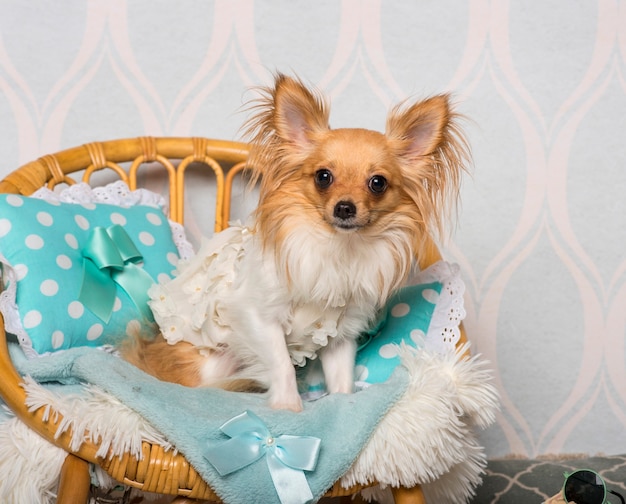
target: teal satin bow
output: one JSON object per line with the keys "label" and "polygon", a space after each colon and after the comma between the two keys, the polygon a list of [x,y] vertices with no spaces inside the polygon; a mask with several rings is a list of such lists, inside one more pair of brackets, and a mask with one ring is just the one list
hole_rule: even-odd
{"label": "teal satin bow", "polygon": [[311,501],[313,497],[305,475],[303,471],[313,471],[317,463],[321,440],[317,437],[282,435],[274,438],[259,417],[248,410],[223,424],[220,428],[230,439],[205,449],[204,455],[222,477],[247,466],[265,456],[273,483],[282,504],[303,504]]}
{"label": "teal satin bow", "polygon": [[135,264],[142,261],[143,257],[123,227],[119,225],[114,225],[107,228],[99,227],[94,228],[90,234],[86,244],[82,250],[83,260],[83,276],[78,300],[104,322],[108,323],[112,313],[118,285],[124,290],[146,319],[150,321],[154,320],[152,313],[147,303],[149,299],[147,292],[149,288],[154,282],[152,278],[146,271]]}

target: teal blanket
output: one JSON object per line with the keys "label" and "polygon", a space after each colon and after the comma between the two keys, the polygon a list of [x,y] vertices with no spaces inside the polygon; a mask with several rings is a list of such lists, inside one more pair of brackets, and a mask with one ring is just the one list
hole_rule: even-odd
{"label": "teal blanket", "polygon": [[[317,501],[350,467],[373,432],[379,421],[404,392],[408,383],[408,372],[400,365],[387,382],[375,385],[351,395],[340,394],[325,396],[315,401],[305,403],[302,413],[270,409],[262,395],[226,392],[221,390],[202,388],[195,389],[159,381],[112,355],[97,349],[77,348],[32,360],[26,359],[17,345],[12,345],[11,350],[13,361],[21,374],[30,376],[41,383],[61,383],[66,384],[91,383],[111,394],[141,415],[169,439],[226,503],[273,502],[303,502],[299,494],[297,479],[283,478],[280,498],[271,475],[266,455],[260,452],[254,461],[222,477],[206,457],[229,438],[220,428],[228,421],[248,411],[260,419],[274,440],[284,436],[311,436],[320,439],[317,463],[313,470],[305,471],[313,502]],[[76,387],[67,387],[75,393]]]}

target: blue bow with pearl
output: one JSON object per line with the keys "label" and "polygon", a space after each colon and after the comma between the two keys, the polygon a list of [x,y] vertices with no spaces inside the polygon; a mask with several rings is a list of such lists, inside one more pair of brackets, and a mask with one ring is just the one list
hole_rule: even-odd
{"label": "blue bow with pearl", "polygon": [[266,461],[273,483],[282,504],[304,504],[314,499],[303,471],[313,471],[317,463],[321,440],[317,437],[282,435],[274,437],[260,418],[248,410],[223,424],[219,429],[231,439],[210,446],[204,450],[204,455],[222,477],[243,468],[264,457]]}

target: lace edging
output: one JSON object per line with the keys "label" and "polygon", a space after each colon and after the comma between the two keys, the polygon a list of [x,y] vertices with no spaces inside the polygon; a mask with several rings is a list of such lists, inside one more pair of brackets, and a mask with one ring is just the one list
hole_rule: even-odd
{"label": "lace edging", "polygon": [[[59,192],[55,192],[45,187],[38,189],[31,197],[52,201],[77,204],[102,203],[115,205],[126,208],[136,205],[152,206],[161,209],[167,216],[168,208],[166,200],[160,194],[141,188],[131,191],[126,183],[120,180],[106,185],[107,186],[92,187],[88,184],[83,182],[72,185]],[[184,227],[178,223],[168,219],[172,234],[173,241],[179,252],[179,256],[183,259],[190,259],[194,254],[193,247],[186,237]]]}
{"label": "lace edging", "polygon": [[453,349],[460,338],[460,331],[459,326],[466,315],[464,304],[465,285],[460,276],[460,269],[458,265],[449,263],[445,261],[439,261],[425,270],[418,273],[415,279],[417,283],[428,283],[437,281],[443,284],[425,339],[425,348],[441,353]]}
{"label": "lace edging", "polygon": [[[127,208],[136,205],[143,205],[152,206],[160,209],[167,215],[167,204],[161,195],[145,189],[130,190],[127,184],[122,181],[117,181],[105,186],[93,188],[86,183],[82,182],[68,187],[60,192],[55,192],[45,187],[38,189],[31,197],[52,201],[77,204],[100,203],[105,203]],[[31,340],[22,323],[16,300],[17,286],[17,273],[13,266],[1,253],[0,260],[2,279],[3,283],[6,287],[0,294],[0,311],[4,318],[6,330],[17,337],[21,347],[26,355],[31,358],[41,356],[34,349]],[[174,243],[182,259],[190,259],[194,254],[193,247],[187,239],[182,225],[168,219]]]}
{"label": "lace edging", "polygon": [[84,182],[78,183],[67,187],[60,192],[56,192],[44,187],[37,190],[31,197],[52,201],[80,204],[91,203],[96,202],[116,205],[124,207],[128,207],[139,204],[158,207],[165,211],[167,210],[167,205],[165,200],[161,195],[145,189],[139,189],[132,191],[126,183],[120,180],[100,187],[92,187],[88,184]]}
{"label": "lace edging", "polygon": [[0,294],[0,311],[4,319],[5,328],[7,332],[14,335],[18,338],[20,345],[27,356],[32,358],[38,355],[33,348],[31,339],[26,332],[22,324],[18,307],[16,303],[17,277],[17,273],[11,264],[2,253],[0,255],[0,263],[2,274],[2,282],[6,288]]}

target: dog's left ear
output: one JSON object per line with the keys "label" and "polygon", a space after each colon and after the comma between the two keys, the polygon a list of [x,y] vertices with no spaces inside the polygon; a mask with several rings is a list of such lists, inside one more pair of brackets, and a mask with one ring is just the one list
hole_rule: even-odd
{"label": "dog's left ear", "polygon": [[405,109],[399,106],[393,109],[387,118],[386,136],[395,142],[400,151],[399,154],[403,157],[414,160],[433,153],[445,139],[445,131],[451,119],[449,100],[448,95],[439,95],[417,103]]}
{"label": "dog's left ear", "polygon": [[451,109],[449,95],[438,95],[410,106],[399,106],[393,109],[387,119],[386,135],[390,146],[398,159],[404,176],[403,187],[419,208],[424,220],[432,230],[442,230],[445,220],[458,198],[461,175],[471,158],[468,144],[457,123],[458,115]]}

